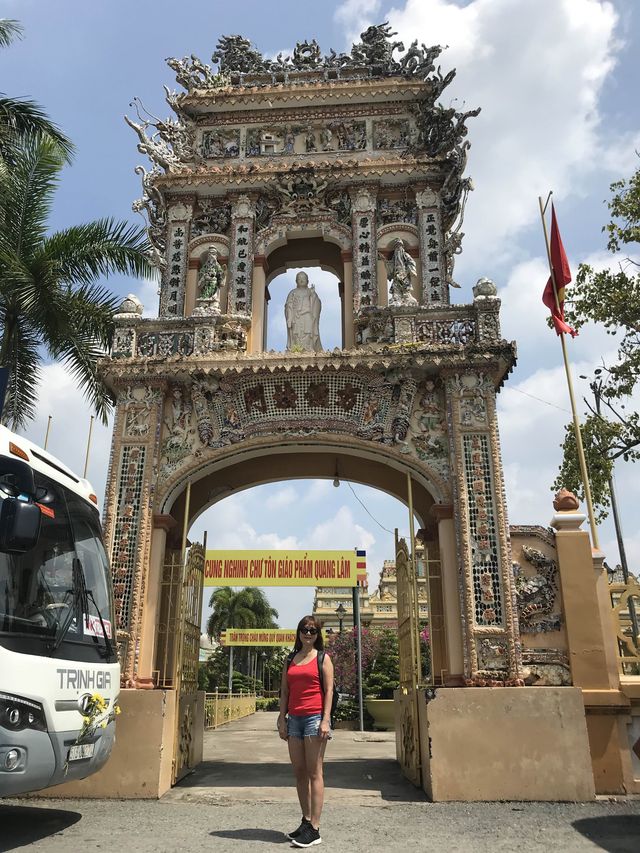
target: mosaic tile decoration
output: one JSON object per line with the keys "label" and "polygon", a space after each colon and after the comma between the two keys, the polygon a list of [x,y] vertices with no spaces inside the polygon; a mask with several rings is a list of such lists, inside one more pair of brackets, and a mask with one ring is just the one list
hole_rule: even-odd
{"label": "mosaic tile decoration", "polygon": [[122,453],[119,476],[112,559],[112,571],[114,579],[114,594],[118,628],[125,630],[129,628],[133,595],[140,524],[140,511],[143,487],[146,447],[137,445],[127,445],[122,448]]}
{"label": "mosaic tile decoration", "polygon": [[474,617],[477,626],[503,626],[503,608],[498,545],[493,497],[493,488],[490,455],[489,439],[488,435],[466,434],[463,439],[464,463],[468,500],[469,523],[472,553],[472,577],[473,583]]}
{"label": "mosaic tile decoration", "polygon": [[[364,403],[370,397],[365,383],[355,375],[317,373],[279,376],[258,376],[245,379],[242,385],[242,391],[237,398],[243,421],[248,426],[254,423],[258,425],[280,420],[288,413],[297,420],[308,418],[317,420],[319,416],[328,421],[356,422],[360,420]],[[383,421],[384,417],[381,412],[377,420]]]}

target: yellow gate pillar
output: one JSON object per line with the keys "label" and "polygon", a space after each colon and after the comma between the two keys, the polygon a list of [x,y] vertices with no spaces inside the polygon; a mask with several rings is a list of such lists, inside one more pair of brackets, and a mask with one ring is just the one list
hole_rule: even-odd
{"label": "yellow gate pillar", "polygon": [[[584,702],[596,793],[624,793],[632,789],[633,778],[626,729],[629,719],[630,701],[620,690],[620,680],[616,663],[615,636],[602,554],[592,552],[589,534],[579,528],[587,517],[577,511],[578,503],[574,498],[574,508],[557,510],[551,522],[556,531],[556,546],[560,581],[562,592],[569,655],[573,684],[581,688]],[[572,504],[566,499],[565,506]]]}

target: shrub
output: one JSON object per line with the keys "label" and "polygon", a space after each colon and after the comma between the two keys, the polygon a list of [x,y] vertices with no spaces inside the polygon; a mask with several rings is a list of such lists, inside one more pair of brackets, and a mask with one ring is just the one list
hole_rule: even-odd
{"label": "shrub", "polygon": [[278,711],[280,706],[280,701],[278,697],[274,697],[270,698],[256,698],[256,710],[261,711]]}

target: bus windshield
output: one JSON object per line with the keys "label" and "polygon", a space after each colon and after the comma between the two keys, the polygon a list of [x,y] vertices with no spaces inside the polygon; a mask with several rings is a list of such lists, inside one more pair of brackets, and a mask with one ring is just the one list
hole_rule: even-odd
{"label": "bus windshield", "polygon": [[[51,654],[73,660],[103,660],[111,658],[115,647],[112,617],[112,602],[108,561],[103,547],[98,512],[85,500],[60,484],[34,471],[36,485],[46,488],[50,496],[48,503],[40,505],[42,515],[40,536],[36,547],[23,554],[0,553],[0,644],[10,646],[13,650],[34,654]],[[0,501],[5,497],[0,489]]]}

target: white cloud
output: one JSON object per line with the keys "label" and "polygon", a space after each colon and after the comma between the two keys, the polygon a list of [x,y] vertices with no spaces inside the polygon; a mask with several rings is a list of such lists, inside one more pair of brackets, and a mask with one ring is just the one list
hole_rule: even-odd
{"label": "white cloud", "polygon": [[291,485],[287,485],[267,498],[264,505],[266,509],[271,511],[274,510],[282,509],[291,505],[297,500],[297,494],[295,489]]}
{"label": "white cloud", "polygon": [[553,188],[557,199],[570,193],[584,194],[589,176],[597,169],[614,168],[619,175],[620,163],[633,154],[634,137],[619,142],[614,156],[600,124],[598,99],[621,44],[614,35],[618,17],[612,3],[593,0],[474,0],[463,5],[449,0],[408,0],[402,7],[361,0],[346,3],[337,14],[352,38],[367,24],[388,19],[407,47],[413,40],[451,46],[440,57],[443,70],[457,67],[457,77],[441,98],[446,105],[453,101],[460,110],[482,106],[481,115],[468,121],[472,143],[468,171],[473,176],[476,192],[471,194],[466,214],[464,252],[457,264],[458,275],[477,276],[511,260],[517,252],[512,238],[538,219],[536,197]]}
{"label": "white cloud", "polygon": [[349,506],[343,505],[336,510],[333,516],[317,524],[310,532],[307,538],[310,548],[325,549],[349,549],[353,548],[364,549],[370,553],[377,539],[371,532],[356,522]]}

